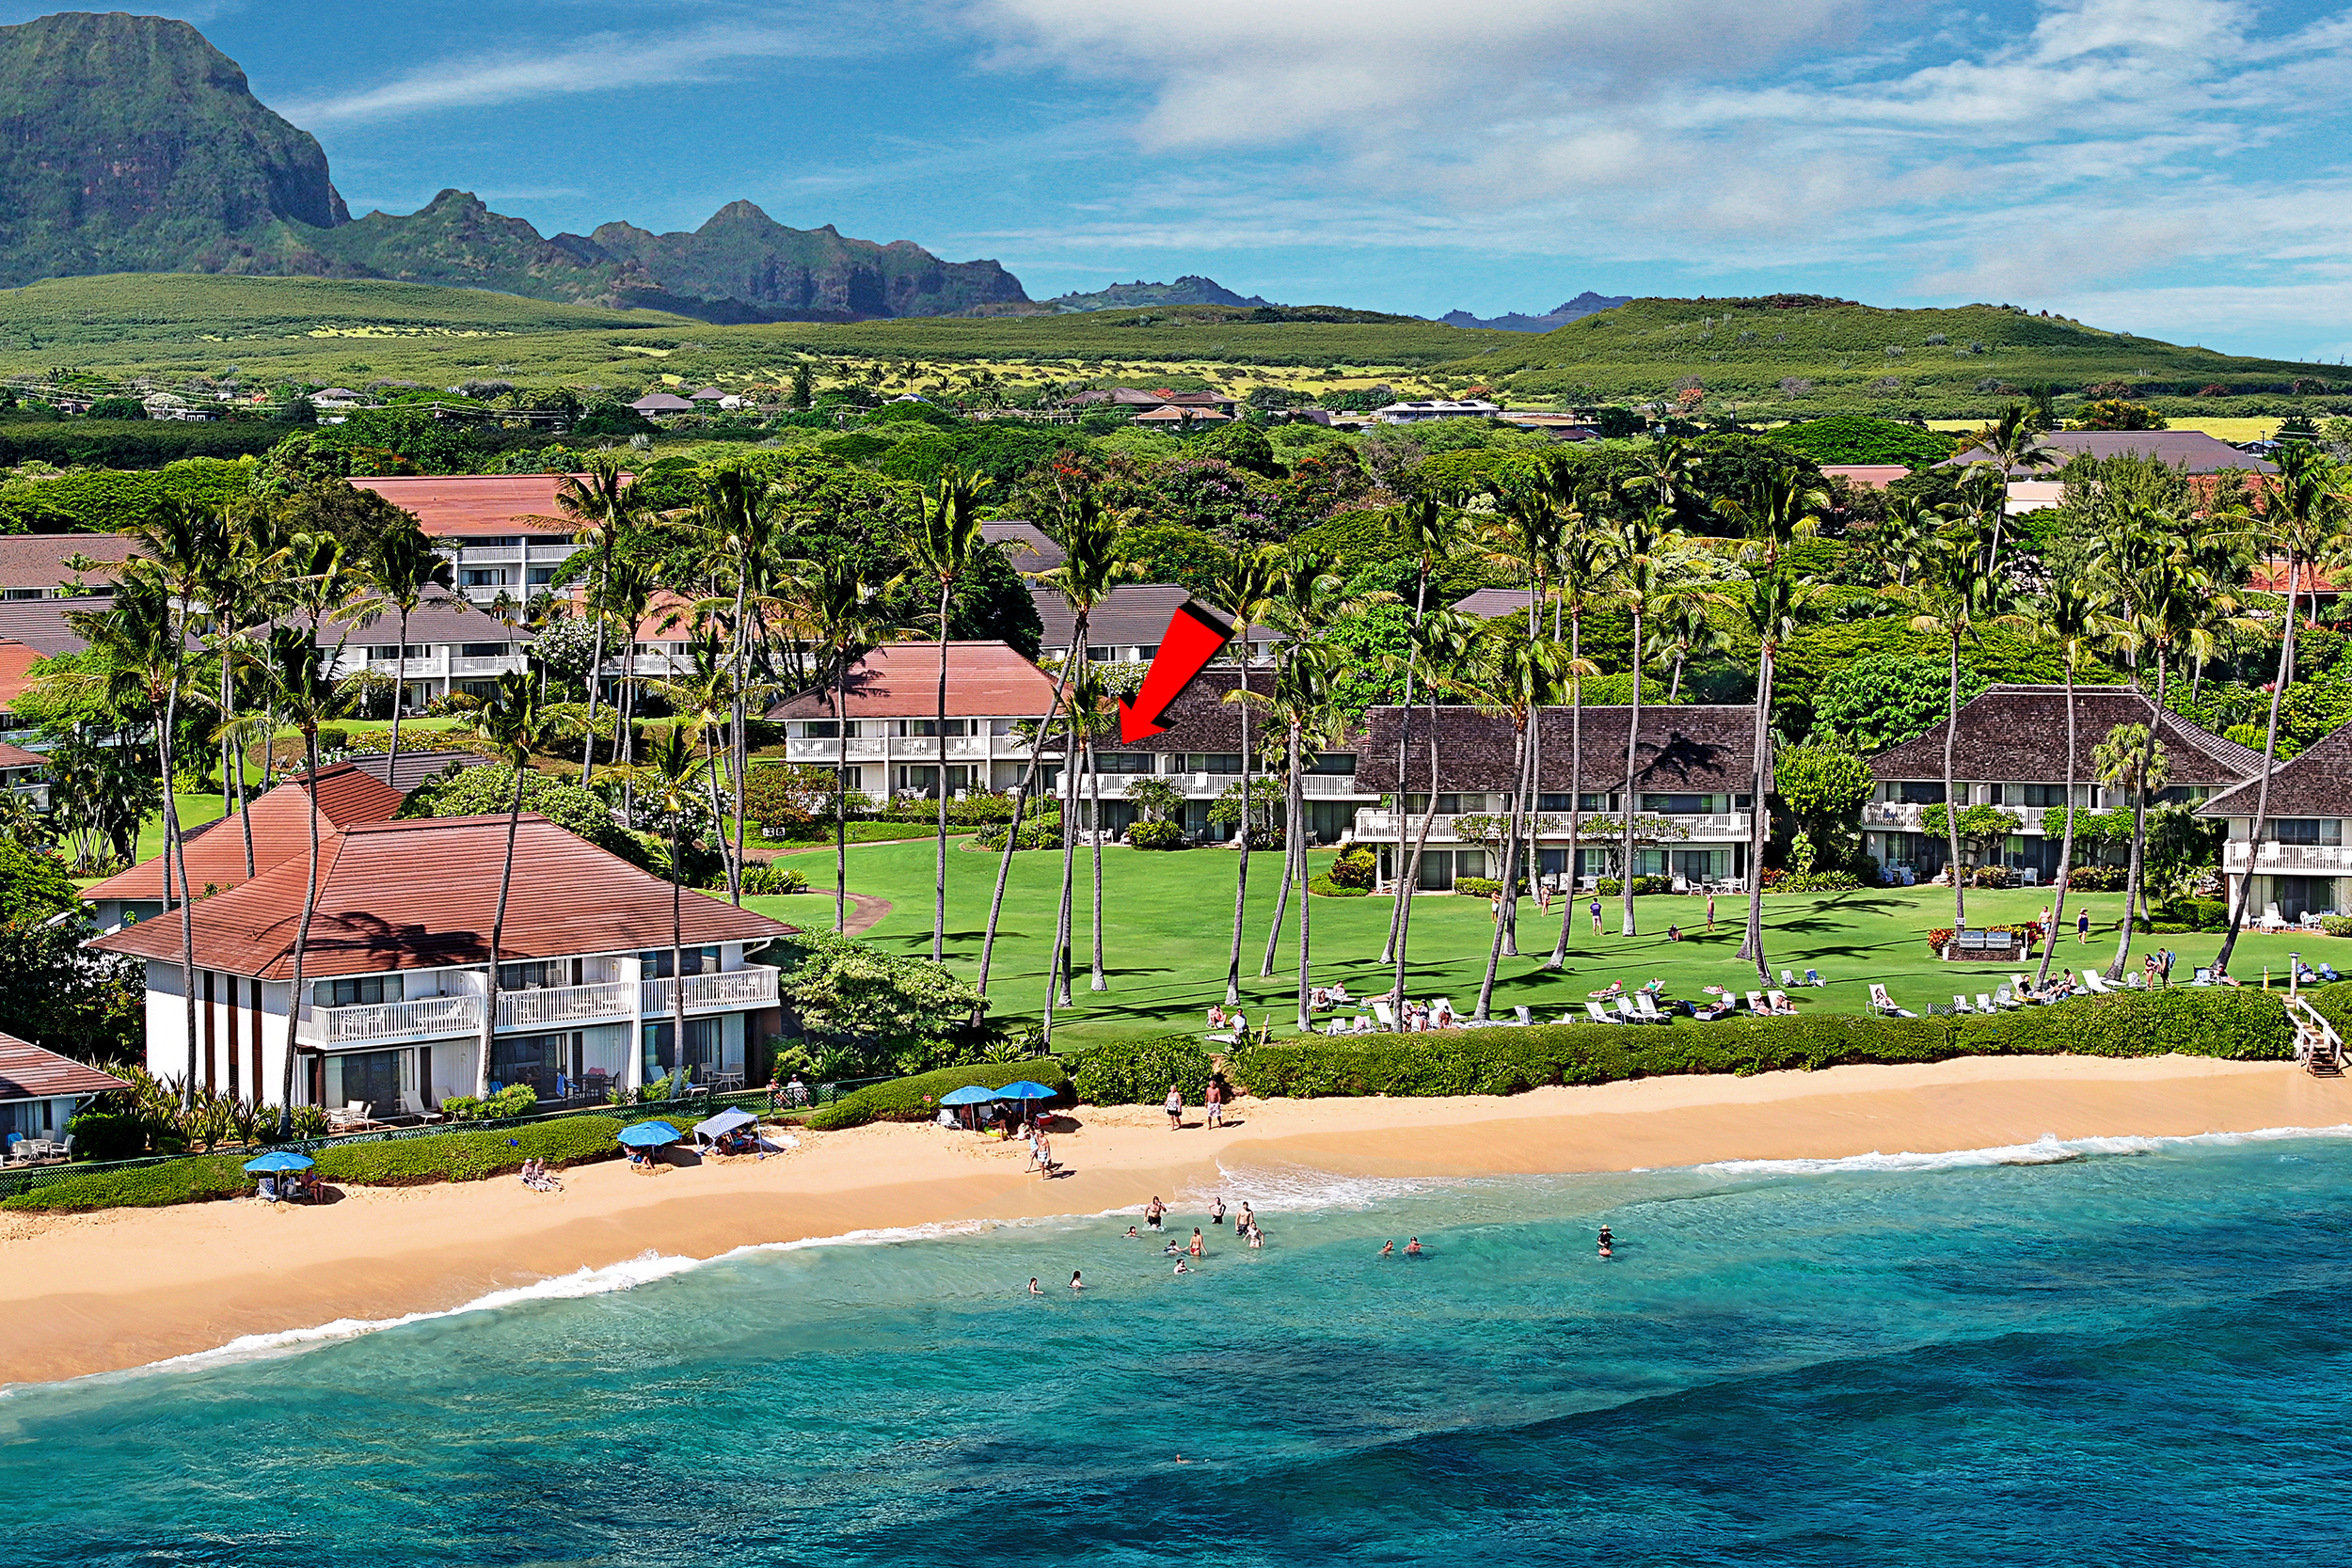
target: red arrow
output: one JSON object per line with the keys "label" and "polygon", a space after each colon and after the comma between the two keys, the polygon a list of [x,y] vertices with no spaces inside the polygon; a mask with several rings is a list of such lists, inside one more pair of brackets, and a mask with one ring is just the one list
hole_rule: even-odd
{"label": "red arrow", "polygon": [[1135,699],[1120,701],[1120,735],[1122,745],[1165,733],[1168,727],[1162,721],[1168,709],[1230,640],[1232,628],[1216,620],[1206,610],[1188,601],[1173,613],[1157,653]]}

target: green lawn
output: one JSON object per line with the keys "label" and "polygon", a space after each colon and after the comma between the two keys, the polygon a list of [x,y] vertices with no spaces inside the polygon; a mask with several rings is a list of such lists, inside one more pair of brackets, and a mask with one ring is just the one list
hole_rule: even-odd
{"label": "green lawn", "polygon": [[[1140,852],[1118,847],[1104,851],[1108,992],[1088,990],[1090,869],[1082,851],[1076,893],[1077,959],[1073,1009],[1057,1013],[1057,1041],[1070,1045],[1200,1027],[1208,1005],[1220,1000],[1231,931],[1235,858],[1228,851]],[[1915,1008],[1996,987],[2008,971],[1931,958],[1924,933],[1953,923],[1950,890],[1914,888],[1767,898],[1767,950],[1773,970],[1817,968],[1829,985],[1794,993],[1804,1010],[1864,1011],[1870,982],[1884,982],[1897,1002]],[[1527,903],[1521,941],[1534,956],[1502,961],[1496,994],[1498,1011],[1520,1003],[1551,1019],[1614,979],[1629,986],[1662,976],[1672,996],[1695,997],[1708,983],[1748,988],[1754,970],[1736,959],[1745,900],[1719,899],[1717,933],[1705,935],[1703,906],[1696,898],[1660,895],[1638,900],[1643,936],[1619,938],[1615,904],[1604,908],[1605,937],[1594,939],[1588,915],[1579,910],[1565,974],[1540,970],[1557,928],[1541,925]],[[1041,1010],[1059,856],[1025,851],[1015,862],[990,983],[997,1017],[1033,1021]],[[1407,993],[1419,999],[1444,994],[1466,1012],[1474,1005],[1490,927],[1484,900],[1427,895],[1416,901]],[[928,954],[932,870],[932,847],[921,841],[850,847],[850,891],[890,900],[894,907],[868,940],[901,952]],[[1376,962],[1391,903],[1376,898],[1313,900],[1314,980],[1342,981],[1358,995],[1385,991],[1389,980]],[[1281,858],[1268,851],[1253,858],[1243,964],[1245,999],[1254,1019],[1272,1012],[1281,1034],[1295,983],[1295,904],[1278,953],[1276,978],[1256,979]],[[967,849],[958,839],[949,853],[948,959],[960,974],[975,974],[998,857]],[[2336,938],[2246,934],[2232,966],[2242,979],[2257,984],[2266,963],[2282,977],[2288,952],[2334,961]],[[2096,925],[2090,947],[2062,936],[2058,959],[2079,969],[2111,957],[2121,894],[2070,898],[2069,915],[2087,903]],[[830,866],[803,859],[818,891],[746,901],[794,924],[830,925]],[[2047,901],[2046,890],[1970,894],[1971,925],[2032,921]],[[2181,954],[2180,979],[2218,948],[2218,933],[2135,938],[2134,960],[2153,942]],[[1680,944],[1665,940],[1669,924],[1699,928]]]}
{"label": "green lawn", "polygon": [[[187,831],[219,818],[225,814],[225,798],[219,794],[175,793],[174,799],[183,830]],[[164,843],[163,820],[159,813],[143,823],[138,840],[137,860],[142,862],[161,854]]]}

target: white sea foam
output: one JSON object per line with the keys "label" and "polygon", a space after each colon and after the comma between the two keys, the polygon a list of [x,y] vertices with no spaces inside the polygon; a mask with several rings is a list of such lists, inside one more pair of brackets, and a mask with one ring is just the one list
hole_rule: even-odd
{"label": "white sea foam", "polygon": [[1828,1159],[1759,1160],[1715,1162],[1695,1167],[1703,1172],[1736,1175],[1795,1176],[1856,1172],[1911,1173],[1993,1166],[2058,1164],[2093,1157],[2143,1155],[2169,1148],[2222,1146],[2291,1139],[2352,1137],[2352,1123],[2327,1127],[2282,1127],[2246,1132],[2164,1136],[2133,1135],[2060,1139],[2049,1132],[2030,1144],[1936,1152],[1869,1153]]}
{"label": "white sea foam", "polygon": [[1339,1209],[1359,1210],[1461,1183],[1458,1180],[1388,1178],[1341,1175],[1287,1162],[1230,1165],[1219,1160],[1217,1180],[1206,1188],[1190,1189],[1178,1196],[1179,1205],[1202,1205],[1221,1195],[1230,1205],[1246,1198],[1257,1212],[1288,1212]]}

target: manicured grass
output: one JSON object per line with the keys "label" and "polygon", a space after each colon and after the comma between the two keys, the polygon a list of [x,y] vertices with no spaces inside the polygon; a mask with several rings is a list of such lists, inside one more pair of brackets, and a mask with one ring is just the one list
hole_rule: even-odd
{"label": "manicured grass", "polygon": [[[848,824],[847,840],[853,845],[890,842],[911,839],[935,840],[936,825],[898,821],[853,821]],[[746,840],[747,853],[753,849],[781,853],[796,853],[820,849],[830,851],[836,844],[830,825],[819,838],[781,842],[766,840],[754,834]],[[972,830],[950,827],[951,841],[959,834],[968,836]],[[730,829],[733,818],[726,818]]]}
{"label": "manicured grass", "polygon": [[[176,793],[174,799],[183,830],[187,831],[222,817],[225,810],[225,798],[218,794]],[[139,836],[136,859],[144,861],[162,853],[164,842],[163,819],[160,813],[144,822]]]}
{"label": "manicured grass", "polygon": [[[1207,1006],[1222,1000],[1236,870],[1232,852],[1206,848],[1159,854],[1115,848],[1104,851],[1107,992],[1089,992],[1087,971],[1091,884],[1089,856],[1079,855],[1073,918],[1078,933],[1073,1007],[1057,1011],[1057,1045],[1200,1029]],[[1930,956],[1924,933],[1953,923],[1949,889],[1910,888],[1766,898],[1767,952],[1772,971],[1818,969],[1829,985],[1792,992],[1802,1011],[1865,1012],[1871,982],[1883,982],[1897,1002],[1916,1009],[2003,984],[2010,966],[1945,963]],[[1745,900],[1719,898],[1717,932],[1706,935],[1701,900],[1666,895],[1636,900],[1643,936],[1620,938],[1616,905],[1604,905],[1605,937],[1594,938],[1588,914],[1578,909],[1565,973],[1540,969],[1557,933],[1558,903],[1547,923],[1526,904],[1520,941],[1533,956],[1502,960],[1494,1004],[1503,1017],[1518,1003],[1551,1020],[1610,983],[1664,978],[1669,996],[1696,997],[1707,984],[1750,989],[1755,970],[1737,958]],[[1026,851],[1016,858],[989,983],[996,1018],[1034,1022],[1041,1010],[1058,876],[1058,855]],[[1445,995],[1466,1013],[1474,1004],[1491,929],[1486,902],[1446,895],[1416,899],[1406,990],[1416,999]],[[894,908],[866,939],[898,952],[929,953],[932,849],[922,841],[851,847],[850,890],[890,900]],[[1357,995],[1385,992],[1389,978],[1377,962],[1391,901],[1376,897],[1313,901],[1314,982],[1343,981]],[[1282,857],[1267,851],[1253,857],[1242,965],[1244,999],[1253,1021],[1270,1015],[1286,1034],[1295,978],[1295,900],[1270,980],[1256,978]],[[949,855],[948,963],[961,974],[975,974],[998,857],[960,847]],[[2248,984],[2258,984],[2265,964],[2283,978],[2286,954],[2352,962],[2352,942],[2311,935],[2242,935],[2233,968]],[[2068,914],[2088,906],[2095,924],[2090,946],[2063,934],[2056,963],[2102,968],[2113,951],[2122,894],[2070,897]],[[2031,922],[2047,902],[2046,889],[1969,894],[1971,925]],[[829,927],[833,913],[829,886],[803,895],[746,900],[780,920]],[[2135,937],[2133,958],[2161,944],[2181,955],[2176,979],[2213,957],[2218,933]],[[1670,943],[1665,931],[1678,922],[1691,939]]]}

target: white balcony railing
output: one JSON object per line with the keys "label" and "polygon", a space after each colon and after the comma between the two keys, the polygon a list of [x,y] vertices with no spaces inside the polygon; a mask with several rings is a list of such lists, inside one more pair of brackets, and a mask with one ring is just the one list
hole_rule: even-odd
{"label": "white balcony railing", "polygon": [[[2250,868],[2255,874],[2317,875],[2352,875],[2352,846],[2304,846],[2266,841],[2259,846],[2259,853],[2250,857]],[[2256,847],[2245,840],[2231,840],[2224,845],[2222,861],[2225,871],[2242,874],[2249,869],[2249,849]]]}
{"label": "white balcony railing", "polygon": [[457,558],[465,566],[479,566],[523,563],[524,550],[517,546],[460,546]]}
{"label": "white balcony railing", "polygon": [[[754,965],[741,970],[685,976],[685,1007],[691,1013],[775,1006],[778,998],[778,971],[767,965]],[[673,1012],[675,980],[642,981],[642,1010],[647,1018],[657,1018]]]}
{"label": "white balcony railing", "polygon": [[301,1014],[300,1037],[312,1044],[327,1046],[421,1039],[478,1034],[482,1022],[481,997],[456,994],[401,1002],[323,1007],[305,1006]]}
{"label": "white balcony railing", "polygon": [[[786,744],[787,761],[820,765],[837,763],[843,756],[843,743],[837,738],[787,739]],[[887,754],[888,742],[882,738],[850,737],[847,743],[847,757],[850,762],[880,760]]]}
{"label": "white balcony railing", "polygon": [[1871,802],[1864,804],[1860,816],[1863,827],[1915,832],[1919,831],[1921,805],[1914,803],[1893,802]]}
{"label": "white balcony railing", "polygon": [[562,1027],[631,1017],[634,1000],[628,981],[519,990],[501,991],[499,1000],[499,1026],[502,1031]]}
{"label": "white balcony railing", "polygon": [[[1751,831],[1747,813],[1672,816],[1666,818],[1685,830],[1689,841],[1741,841]],[[1384,810],[1366,810],[1357,813],[1356,832],[1360,839],[1409,841],[1420,834],[1422,818],[1419,813],[1405,814],[1401,826],[1396,812]],[[1535,830],[1538,839],[1565,839],[1569,826],[1566,813],[1537,813]],[[1438,814],[1432,821],[1429,835],[1432,845],[1462,842],[1456,828],[1457,815]],[[1586,843],[1613,842],[1613,835],[1595,836],[1590,824],[1601,813],[1587,813],[1582,820]],[[1502,818],[1506,813],[1474,814],[1486,818]],[[1678,841],[1642,839],[1648,845]]]}

